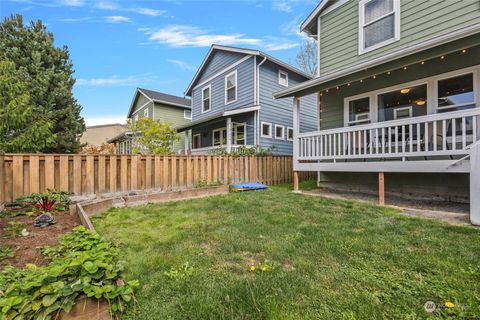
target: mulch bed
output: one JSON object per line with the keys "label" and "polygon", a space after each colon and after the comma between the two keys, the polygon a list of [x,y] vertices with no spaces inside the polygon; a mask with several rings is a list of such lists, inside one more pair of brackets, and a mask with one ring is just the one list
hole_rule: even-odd
{"label": "mulch bed", "polygon": [[[76,226],[82,224],[76,214],[71,214],[68,212],[58,212],[53,215],[57,223],[44,228],[38,227],[33,227],[34,217],[30,216],[4,217],[0,217],[0,246],[9,246],[13,250],[14,256],[10,258],[6,258],[1,262],[0,269],[7,265],[12,265],[18,267],[23,267],[27,264],[43,265],[47,264],[38,247],[53,246],[57,244],[57,240],[59,236],[70,231]],[[17,221],[25,223],[25,227],[29,233],[27,237],[19,236],[9,238],[5,238],[5,233],[4,229],[10,221]]]}

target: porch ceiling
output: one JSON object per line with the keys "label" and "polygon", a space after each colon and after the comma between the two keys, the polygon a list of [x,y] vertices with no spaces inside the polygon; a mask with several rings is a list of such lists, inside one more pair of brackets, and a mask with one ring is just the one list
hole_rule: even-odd
{"label": "porch ceiling", "polygon": [[374,77],[377,75],[400,71],[404,68],[412,67],[426,61],[438,59],[442,56],[454,55],[462,52],[466,48],[470,53],[475,52],[479,57],[480,51],[480,33],[467,37],[436,47],[418,52],[393,60],[377,65],[367,66],[359,66],[349,70],[339,70],[338,72],[310,80],[291,88],[274,93],[274,98],[281,98],[295,96],[299,97],[328,90],[343,86],[349,86],[349,84],[356,82],[361,82],[366,79]]}

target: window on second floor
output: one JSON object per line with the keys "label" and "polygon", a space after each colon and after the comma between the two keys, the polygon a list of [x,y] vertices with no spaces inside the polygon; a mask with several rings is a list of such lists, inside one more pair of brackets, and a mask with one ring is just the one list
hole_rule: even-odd
{"label": "window on second floor", "polygon": [[192,118],[191,110],[184,110],[184,119],[188,119],[191,120]]}
{"label": "window on second floor", "polygon": [[149,110],[147,107],[145,110],[144,108],[143,116],[145,117],[149,117]]}
{"label": "window on second floor", "polygon": [[237,100],[237,72],[236,70],[226,76],[225,77],[225,104],[231,103]]}
{"label": "window on second floor", "polygon": [[279,69],[278,77],[278,81],[280,85],[288,87],[288,73],[284,71],[280,70]]}
{"label": "window on second floor", "polygon": [[211,106],[211,86],[208,86],[202,89],[202,112],[206,112],[210,110]]}
{"label": "window on second floor", "polygon": [[400,39],[400,0],[363,0],[359,2],[359,54],[370,51],[396,41]]}
{"label": "window on second floor", "polygon": [[139,117],[137,113],[134,117],[134,121],[135,123],[138,122]]}

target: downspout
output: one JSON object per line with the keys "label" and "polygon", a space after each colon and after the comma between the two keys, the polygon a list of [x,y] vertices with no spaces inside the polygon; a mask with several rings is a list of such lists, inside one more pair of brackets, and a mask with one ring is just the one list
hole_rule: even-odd
{"label": "downspout", "polygon": [[[256,105],[260,105],[260,66],[267,61],[267,56],[264,56],[264,59],[257,65],[256,78],[257,76],[256,83],[257,87],[256,94],[257,95],[256,100]],[[254,135],[255,139],[256,137],[255,145],[260,144],[260,110],[256,110],[256,131]]]}

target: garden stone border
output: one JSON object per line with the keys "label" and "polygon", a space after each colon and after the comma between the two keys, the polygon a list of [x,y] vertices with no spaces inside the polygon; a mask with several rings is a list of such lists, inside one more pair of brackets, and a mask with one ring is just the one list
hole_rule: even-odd
{"label": "garden stone border", "polygon": [[133,192],[124,195],[120,195],[104,198],[96,198],[96,196],[91,196],[86,199],[88,200],[80,201],[70,206],[70,212],[78,215],[83,226],[90,230],[95,231],[95,229],[89,217],[91,217],[104,212],[114,207],[127,207],[144,205],[150,203],[160,203],[174,201],[178,201],[201,198],[229,193],[229,185],[220,185],[220,186],[173,190],[169,191],[137,193]]}

